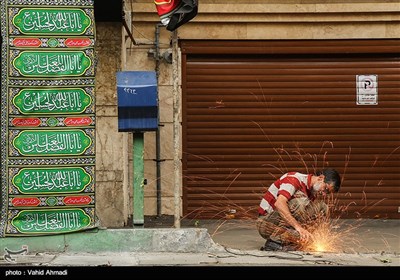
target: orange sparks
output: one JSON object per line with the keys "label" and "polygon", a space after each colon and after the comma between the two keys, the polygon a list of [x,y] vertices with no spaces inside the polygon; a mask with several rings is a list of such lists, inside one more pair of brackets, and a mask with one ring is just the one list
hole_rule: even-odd
{"label": "orange sparks", "polygon": [[316,223],[315,228],[312,232],[313,236],[313,240],[305,245],[303,249],[304,251],[327,252],[336,252],[340,251],[341,247],[342,240],[343,240],[341,232],[336,232],[330,221],[325,221],[320,221],[322,222]]}

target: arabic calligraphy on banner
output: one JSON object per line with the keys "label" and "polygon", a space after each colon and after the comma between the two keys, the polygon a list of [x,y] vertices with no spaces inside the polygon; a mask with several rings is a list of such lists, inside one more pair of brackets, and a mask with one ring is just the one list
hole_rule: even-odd
{"label": "arabic calligraphy on banner", "polygon": [[6,144],[0,146],[1,155],[0,170],[1,177],[0,226],[0,237],[65,233],[97,227],[95,211],[95,92],[95,32],[93,0],[2,0],[0,5],[1,11],[1,34],[2,38],[1,53],[1,142]]}
{"label": "arabic calligraphy on banner", "polygon": [[33,88],[31,89],[23,89],[17,93],[13,99],[13,103],[20,113],[25,114],[30,114],[34,113],[41,114],[47,114],[80,113],[84,112],[88,106],[92,103],[92,98],[81,88],[65,88],[47,89]]}
{"label": "arabic calligraphy on banner", "polygon": [[63,168],[23,168],[12,178],[12,182],[19,191],[24,194],[49,193],[75,193],[83,191],[90,183],[92,179],[88,173],[82,167],[65,167]]}
{"label": "arabic calligraphy on banner", "polygon": [[[88,55],[83,51],[42,51],[30,51],[14,52],[10,55],[12,59],[11,76],[42,77],[59,77],[60,75],[65,76],[81,76],[86,74],[87,72],[92,73],[93,69],[91,69],[93,56],[91,51],[87,51]],[[18,54],[14,59],[13,56],[17,54]]]}
{"label": "arabic calligraphy on banner", "polygon": [[23,210],[16,215],[11,221],[12,225],[16,227],[19,232],[24,233],[55,233],[75,231],[88,226],[92,219],[81,209],[66,209],[64,210],[60,210],[56,212],[43,210]]}
{"label": "arabic calligraphy on banner", "polygon": [[48,34],[52,35],[59,34],[79,35],[84,33],[88,28],[92,22],[89,16],[79,9],[63,9],[59,8],[55,9],[45,8],[23,8],[13,17],[12,21],[15,27],[23,34]]}
{"label": "arabic calligraphy on banner", "polygon": [[91,146],[92,142],[91,138],[82,130],[65,130],[61,131],[51,130],[22,130],[12,141],[13,147],[15,147],[19,154],[25,156],[43,156],[66,155],[82,155]]}

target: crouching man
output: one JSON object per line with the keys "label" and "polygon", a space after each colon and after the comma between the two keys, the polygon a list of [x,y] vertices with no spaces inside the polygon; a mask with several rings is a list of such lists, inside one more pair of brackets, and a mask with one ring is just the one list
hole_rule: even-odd
{"label": "crouching man", "polygon": [[264,194],[258,209],[259,215],[256,225],[259,233],[266,241],[262,250],[295,250],[300,248],[301,244],[305,244],[313,238],[307,227],[321,215],[327,215],[328,211],[328,207],[325,202],[316,200],[317,194],[324,196],[329,193],[338,192],[340,188],[341,181],[339,173],[333,169],[325,169],[314,174],[304,174],[296,172],[289,172],[285,174],[273,183]]}

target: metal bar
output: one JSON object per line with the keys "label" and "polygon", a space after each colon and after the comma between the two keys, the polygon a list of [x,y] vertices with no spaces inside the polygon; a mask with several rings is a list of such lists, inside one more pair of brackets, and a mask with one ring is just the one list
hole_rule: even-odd
{"label": "metal bar", "polygon": [[[160,164],[161,160],[161,148],[160,141],[161,143],[160,134],[160,124],[156,132],[156,177],[157,183],[156,187],[157,201],[157,217],[161,217],[161,212],[162,214],[161,207],[161,168]],[[157,82],[157,86],[159,83],[160,61],[160,48],[159,44],[160,30],[161,24],[156,24],[155,33],[155,47],[156,51],[155,56],[156,59],[155,63],[155,67]],[[159,106],[158,104],[158,113],[157,117],[158,119],[158,123],[160,123],[160,119]],[[157,101],[159,105],[159,96],[158,85],[157,87]]]}
{"label": "metal bar", "polygon": [[136,44],[136,42],[133,36],[133,35],[130,30],[126,21],[125,17],[125,13],[123,11],[123,18],[122,22],[125,29],[129,37],[132,41],[135,46]]}

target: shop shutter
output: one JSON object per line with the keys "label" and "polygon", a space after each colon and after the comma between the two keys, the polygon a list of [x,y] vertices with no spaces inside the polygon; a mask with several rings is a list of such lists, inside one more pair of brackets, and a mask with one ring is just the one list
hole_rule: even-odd
{"label": "shop shutter", "polygon": [[[349,40],[311,41],[264,41],[260,42],[244,41],[184,41],[181,45],[182,54],[183,130],[183,192],[184,218],[254,218],[262,195],[273,181],[287,171],[313,172],[328,167],[336,168],[342,175],[342,189],[333,199],[335,214],[343,218],[399,218],[400,190],[400,40]],[[356,75],[377,75],[378,105],[356,105]]]}

